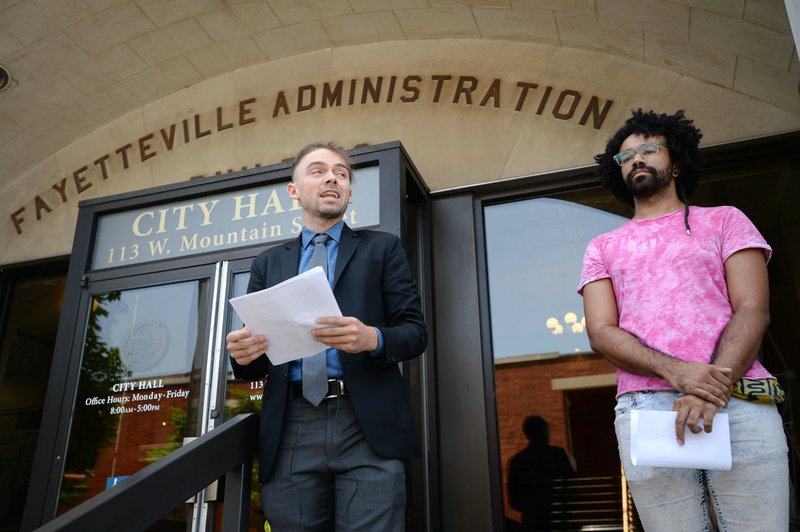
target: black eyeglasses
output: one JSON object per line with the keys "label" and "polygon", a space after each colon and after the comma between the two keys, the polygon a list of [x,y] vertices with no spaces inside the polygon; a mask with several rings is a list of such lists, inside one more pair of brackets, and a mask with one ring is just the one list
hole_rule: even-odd
{"label": "black eyeglasses", "polygon": [[657,140],[656,142],[643,144],[637,148],[625,150],[613,156],[613,158],[619,166],[623,166],[633,160],[636,154],[640,155],[644,158],[649,158],[658,154],[661,146],[667,147],[666,143]]}

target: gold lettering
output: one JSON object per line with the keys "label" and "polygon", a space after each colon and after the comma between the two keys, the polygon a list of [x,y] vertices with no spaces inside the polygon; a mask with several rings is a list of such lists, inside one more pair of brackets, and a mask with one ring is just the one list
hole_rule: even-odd
{"label": "gold lettering", "polygon": [[178,231],[186,228],[185,219],[186,211],[193,211],[193,204],[186,205],[173,207],[172,213],[178,212],[178,223],[174,230]]}
{"label": "gold lettering", "polygon": [[292,219],[291,225],[292,223],[292,227],[291,231],[293,234],[297,234],[301,232],[303,227],[302,218],[299,216],[297,216]]}
{"label": "gold lettering", "polygon": [[255,209],[256,201],[258,194],[256,193],[248,194],[249,202],[243,202],[244,195],[236,196],[234,197],[235,203],[235,215],[231,220],[239,220],[243,218],[241,214],[242,209],[248,209],[248,214],[244,217],[249,218],[256,217]]}
{"label": "gold lettering", "polygon": [[[150,255],[153,257],[163,255],[165,250],[168,240],[169,239],[165,238],[160,240],[149,240]],[[169,253],[168,249],[166,253]]]}
{"label": "gold lettering", "polygon": [[275,224],[270,227],[270,237],[272,238],[281,237],[282,235],[282,229],[280,225],[279,224]]}
{"label": "gold lettering", "polygon": [[265,207],[260,216],[268,215],[270,207],[272,207],[275,213],[279,213],[284,212],[278,195],[276,190],[272,190],[269,197]]}
{"label": "gold lettering", "polygon": [[185,252],[183,251],[193,250],[197,248],[197,240],[198,234],[196,233],[189,237],[185,236],[185,235],[181,237],[181,242],[179,252]]}
{"label": "gold lettering", "polygon": [[160,215],[159,220],[159,226],[155,233],[166,233],[166,220],[167,214],[169,210],[165,208],[166,209],[159,209],[158,211]]}
{"label": "gold lettering", "polygon": [[144,217],[148,217],[153,218],[155,214],[151,211],[147,211],[140,214],[134,219],[132,226],[132,231],[135,236],[142,237],[150,235],[152,232],[152,227],[145,232],[142,231],[140,225]]}
{"label": "gold lettering", "polygon": [[208,207],[208,202],[204,201],[199,203],[200,208],[203,213],[203,221],[201,224],[201,226],[211,225],[211,213],[216,206],[219,202],[219,200],[213,200],[210,207]]}

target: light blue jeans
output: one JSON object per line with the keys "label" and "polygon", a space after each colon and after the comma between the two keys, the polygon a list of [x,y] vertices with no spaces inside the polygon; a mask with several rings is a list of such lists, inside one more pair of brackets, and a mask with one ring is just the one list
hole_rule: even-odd
{"label": "light blue jeans", "polygon": [[619,397],[616,408],[615,426],[622,465],[638,512],[646,531],[693,532],[713,530],[708,509],[708,497],[716,513],[719,530],[749,532],[785,532],[789,526],[789,490],[788,449],[781,419],[774,404],[760,404],[732,398],[724,410],[729,416],[733,465],[731,471],[719,471],[636,466],[632,465],[630,455],[630,412],[635,409],[658,410],[671,410],[674,402],[681,394],[669,391],[626,393]]}

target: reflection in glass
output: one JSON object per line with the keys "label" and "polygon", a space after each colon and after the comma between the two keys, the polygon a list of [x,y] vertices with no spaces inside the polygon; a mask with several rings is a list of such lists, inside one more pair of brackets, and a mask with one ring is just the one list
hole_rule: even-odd
{"label": "reflection in glass", "polygon": [[[117,484],[135,472],[181,446],[185,436],[196,436],[197,401],[199,394],[199,372],[194,370],[201,359],[200,324],[206,315],[200,299],[206,283],[193,281],[169,285],[98,294],[93,297],[86,330],[78,390],[65,465],[59,505],[59,514]],[[170,516],[168,520],[184,521],[183,516]]]}
{"label": "reflection in glass", "polygon": [[509,462],[508,485],[509,505],[521,513],[521,528],[533,530],[551,530],[558,522],[558,518],[563,517],[559,510],[559,503],[565,502],[557,496],[557,487],[566,486],[565,481],[574,475],[574,468],[570,458],[562,447],[550,445],[548,422],[540,416],[527,416],[522,425],[522,429],[528,442],[527,446],[514,455]]}
{"label": "reflection in glass", "polygon": [[[233,276],[233,292],[230,298],[241,296],[246,294],[247,287],[250,277],[250,272],[240,273]],[[229,330],[235,330],[243,327],[243,323],[242,321],[235,312],[231,312],[230,316],[231,322]]]}
{"label": "reflection in glass", "polygon": [[[229,357],[228,356],[227,367],[227,378],[228,384],[227,388],[226,409],[225,419],[229,419],[241,413],[261,413],[261,396],[265,381],[261,380],[249,382],[235,380]],[[249,272],[234,275],[232,293],[229,298],[241,296],[246,294],[250,276]],[[230,306],[228,330],[226,332],[241,328],[245,325]]]}
{"label": "reflection in glass", "polygon": [[13,278],[9,285],[6,315],[0,335],[2,342],[0,346],[0,492],[2,499],[0,506],[0,530],[18,530],[22,519],[34,457],[55,342],[55,337],[64,294],[65,275],[26,279]]}
{"label": "reflection in glass", "polygon": [[619,226],[626,220],[622,217],[578,204],[551,198],[537,198],[490,206],[484,208],[493,350],[495,359],[514,357],[541,357],[590,351],[583,313],[582,300],[576,292],[584,250],[589,241],[596,236]]}
{"label": "reflection in glass", "polygon": [[[261,399],[264,381],[238,381],[234,379],[229,357],[227,357],[227,382],[225,416],[225,421],[243,413],[261,413]],[[258,481],[258,459],[254,456],[251,473],[253,481],[251,487],[249,522],[249,530],[253,532],[264,530],[264,519],[260,504],[260,485]],[[246,294],[248,284],[250,276],[249,272],[234,274],[231,298]],[[243,322],[229,306],[228,325],[225,333],[243,327]]]}
{"label": "reflection in glass", "polygon": [[[584,250],[591,239],[622,224],[626,219],[582,204],[551,198],[537,198],[490,206],[485,209],[486,248],[500,451],[505,502],[506,532],[529,532],[535,530],[580,530],[583,526],[618,531],[624,521],[619,460],[613,433],[614,367],[605,359],[590,352],[581,297],[576,292]],[[598,195],[584,192],[582,199],[592,205]],[[538,432],[531,419],[539,423]]]}

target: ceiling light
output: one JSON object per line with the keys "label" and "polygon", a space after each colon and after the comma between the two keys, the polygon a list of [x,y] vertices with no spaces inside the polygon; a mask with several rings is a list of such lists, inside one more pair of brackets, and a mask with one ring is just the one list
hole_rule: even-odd
{"label": "ceiling light", "polygon": [[12,77],[10,73],[6,67],[0,64],[0,93],[6,89],[11,85],[12,81]]}

